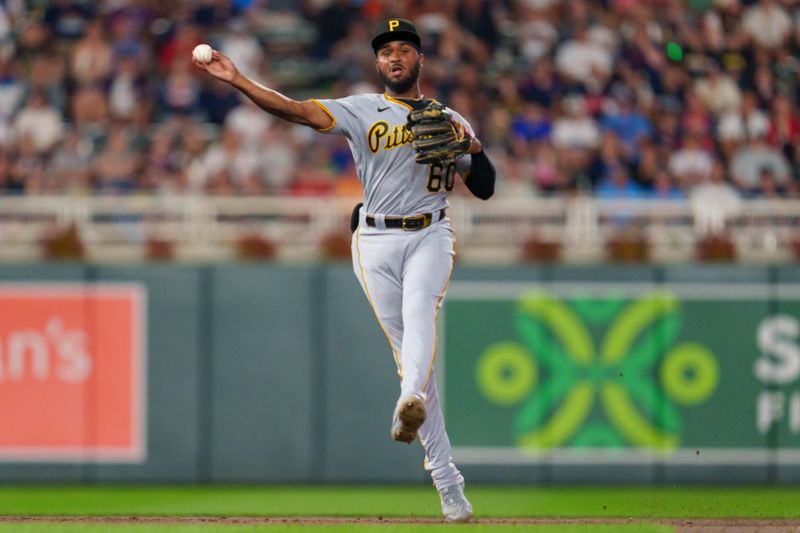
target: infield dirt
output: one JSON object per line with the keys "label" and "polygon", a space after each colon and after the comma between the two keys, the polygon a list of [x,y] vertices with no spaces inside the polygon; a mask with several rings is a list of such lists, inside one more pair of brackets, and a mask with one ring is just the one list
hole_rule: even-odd
{"label": "infield dirt", "polygon": [[[117,524],[191,525],[345,525],[412,524],[443,524],[442,519],[427,517],[334,517],[315,516],[301,517],[297,516],[285,517],[250,517],[124,516],[0,516],[0,524],[19,523],[61,523],[110,525]],[[796,532],[800,530],[800,520],[776,519],[655,519],[651,520],[616,518],[474,518],[469,523],[484,525],[546,526],[551,525],[587,526],[640,525],[659,525],[671,527],[680,533],[701,532],[705,533],[740,532],[757,532],[761,533]]]}

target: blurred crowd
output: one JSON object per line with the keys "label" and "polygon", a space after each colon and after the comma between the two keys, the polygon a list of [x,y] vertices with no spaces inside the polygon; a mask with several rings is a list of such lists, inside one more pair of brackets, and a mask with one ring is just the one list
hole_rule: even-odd
{"label": "blurred crowd", "polygon": [[746,197],[800,197],[800,59],[800,3],[791,0],[111,0],[0,0],[0,192],[4,194],[75,194],[359,195],[360,189],[345,140],[271,118],[225,85],[196,70],[191,63],[191,49],[204,41],[231,57],[243,72],[294,98],[337,97],[359,92],[380,92],[369,42],[377,22],[391,16],[413,19],[424,38],[423,93],[455,108],[472,123],[499,171],[498,196],[519,197],[582,193],[605,197],[682,199],[694,196],[713,203]]}

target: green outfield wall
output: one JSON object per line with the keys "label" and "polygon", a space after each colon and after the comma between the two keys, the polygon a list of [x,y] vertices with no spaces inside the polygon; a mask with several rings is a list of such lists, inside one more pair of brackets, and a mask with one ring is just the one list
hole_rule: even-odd
{"label": "green outfield wall", "polygon": [[[389,440],[390,416],[399,388],[391,352],[348,264],[280,265],[254,263],[192,266],[155,265],[127,266],[69,264],[0,266],[0,445],[0,479],[7,481],[124,482],[424,482],[422,447],[400,445]],[[440,318],[437,370],[456,460],[473,482],[682,482],[793,483],[800,480],[800,268],[763,266],[478,267],[458,265]]]}

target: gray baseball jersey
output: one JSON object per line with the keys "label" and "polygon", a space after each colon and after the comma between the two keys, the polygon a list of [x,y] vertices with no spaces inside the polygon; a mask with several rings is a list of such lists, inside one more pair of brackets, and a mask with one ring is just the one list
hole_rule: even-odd
{"label": "gray baseball jersey", "polygon": [[[469,171],[472,156],[464,155],[449,165],[435,164],[420,164],[415,161],[411,144],[412,138],[405,126],[412,105],[383,93],[354,95],[339,99],[325,99],[315,100],[334,120],[332,126],[322,132],[344,135],[347,139],[356,164],[357,173],[364,189],[364,208],[367,213],[389,215],[410,215],[435,212],[448,206],[446,197],[452,191],[456,172],[463,176]],[[462,123],[470,134],[474,135],[472,128],[460,114],[448,108],[454,119]]]}

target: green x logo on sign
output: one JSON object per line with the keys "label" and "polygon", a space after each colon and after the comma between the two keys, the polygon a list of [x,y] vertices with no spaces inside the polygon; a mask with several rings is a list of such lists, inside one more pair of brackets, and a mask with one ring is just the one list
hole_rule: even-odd
{"label": "green x logo on sign", "polygon": [[703,403],[716,389],[720,377],[716,358],[706,346],[691,342],[676,343],[682,324],[679,301],[670,292],[649,292],[637,300],[609,299],[559,299],[542,292],[528,293],[517,302],[514,314],[514,328],[519,340],[498,342],[487,347],[479,357],[475,370],[476,386],[485,399],[496,405],[516,408],[513,432],[519,446],[531,449],[549,449],[557,447],[636,447],[667,451],[679,447],[682,430],[680,413],[676,405],[691,406]]}

